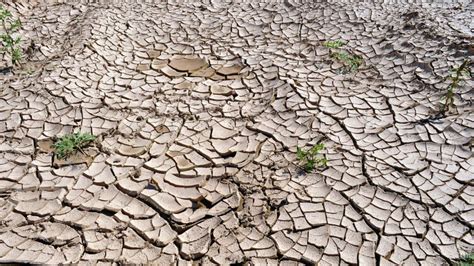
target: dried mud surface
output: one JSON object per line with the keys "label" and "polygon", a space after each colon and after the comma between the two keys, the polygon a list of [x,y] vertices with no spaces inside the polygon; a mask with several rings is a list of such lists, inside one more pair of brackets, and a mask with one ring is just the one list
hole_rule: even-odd
{"label": "dried mud surface", "polygon": [[[251,3],[121,4],[48,4],[19,1],[8,6],[23,22],[25,58],[22,66],[0,76],[0,262],[71,263],[80,262],[182,264],[197,262],[207,265],[238,263],[299,265],[303,264],[436,265],[451,263],[473,250],[474,196],[473,177],[474,173],[473,142],[474,129],[473,80],[467,80],[456,92],[455,105],[445,117],[435,115],[448,85],[449,68],[473,56],[472,5],[447,7],[362,3]],[[56,160],[50,147],[56,137],[73,132],[89,132],[99,137],[95,145],[67,160]],[[328,166],[304,175],[297,166],[296,147],[310,147],[319,141],[325,142]],[[341,64],[333,61],[323,41],[340,39],[348,43],[344,49],[365,59],[358,71],[345,73]]]}

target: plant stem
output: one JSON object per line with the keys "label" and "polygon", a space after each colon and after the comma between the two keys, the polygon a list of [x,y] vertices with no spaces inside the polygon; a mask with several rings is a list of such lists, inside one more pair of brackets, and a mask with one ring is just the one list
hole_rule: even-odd
{"label": "plant stem", "polygon": [[441,110],[441,113],[444,114],[447,112],[450,106],[453,105],[454,101],[453,96],[454,98],[454,90],[458,85],[463,72],[467,65],[469,61],[469,60],[465,59],[461,66],[457,68],[454,77],[452,77],[452,83],[448,86],[448,90],[447,90],[445,102]]}

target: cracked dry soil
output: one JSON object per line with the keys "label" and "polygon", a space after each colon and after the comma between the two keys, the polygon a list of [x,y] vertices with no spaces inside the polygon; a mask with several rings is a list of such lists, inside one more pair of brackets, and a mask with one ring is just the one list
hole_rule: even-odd
{"label": "cracked dry soil", "polygon": [[[474,133],[473,80],[466,80],[456,92],[455,105],[445,117],[435,116],[449,81],[445,79],[450,68],[473,56],[472,4],[448,6],[404,4],[284,1],[218,3],[210,2],[135,4],[125,0],[99,4],[74,1],[50,5],[40,1],[1,1],[24,23],[21,32],[25,54],[22,66],[0,76],[0,262],[56,263],[145,263],[186,265],[195,262],[207,265],[236,263],[298,265],[376,265],[446,265],[473,251],[474,193],[473,137]],[[73,132],[87,132],[98,136],[97,144],[72,159],[59,161],[54,158],[50,145],[56,137]],[[302,175],[296,164],[296,147],[310,147],[322,139],[326,146],[327,167]],[[321,44],[328,40],[343,40],[349,52],[362,56],[364,62],[356,72],[343,73],[341,64],[330,59],[330,50]]]}

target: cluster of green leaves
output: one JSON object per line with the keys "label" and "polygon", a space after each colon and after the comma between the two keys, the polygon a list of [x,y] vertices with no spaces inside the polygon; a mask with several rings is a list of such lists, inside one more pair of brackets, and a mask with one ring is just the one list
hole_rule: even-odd
{"label": "cluster of green leaves", "polygon": [[324,46],[331,49],[335,49],[338,51],[331,51],[330,57],[344,64],[344,70],[348,72],[352,72],[357,70],[363,62],[363,58],[361,56],[350,54],[350,53],[339,48],[343,47],[346,43],[340,40],[331,40],[323,43],[323,47]]}
{"label": "cluster of green leaves", "polygon": [[68,157],[74,153],[79,150],[80,151],[96,139],[96,137],[90,134],[86,133],[76,133],[70,134],[64,136],[60,138],[55,142],[53,146],[55,150],[55,153],[58,159],[63,159]]}
{"label": "cluster of green leaves", "polygon": [[0,6],[0,21],[2,26],[3,32],[0,36],[0,41],[2,45],[2,49],[0,51],[9,53],[11,57],[12,65],[18,63],[21,58],[22,51],[20,47],[18,47],[21,40],[21,38],[19,37],[14,38],[13,35],[21,26],[21,21],[18,19],[13,19],[11,12],[7,10],[2,6]]}
{"label": "cluster of green leaves", "polygon": [[331,57],[341,62],[346,66],[348,71],[356,71],[360,66],[363,62],[363,58],[361,56],[355,55],[350,54],[346,52],[333,52],[335,53],[331,53]]}
{"label": "cluster of green leaves", "polygon": [[470,253],[460,259],[460,261],[455,265],[462,266],[473,266],[474,264],[474,253]]}
{"label": "cluster of green leaves", "polygon": [[448,86],[446,93],[443,98],[443,102],[440,109],[440,113],[444,114],[445,113],[449,110],[449,108],[453,106],[454,102],[454,91],[459,85],[463,79],[472,77],[471,76],[471,74],[469,70],[469,65],[470,61],[467,59],[458,67],[453,68],[452,67],[450,76],[448,78],[451,82]]}
{"label": "cluster of green leaves", "polygon": [[331,48],[336,49],[341,47],[345,45],[346,44],[342,41],[340,40],[336,40],[334,41],[327,41],[323,43],[323,47],[324,46],[328,48]]}
{"label": "cluster of green leaves", "polygon": [[297,158],[301,163],[303,167],[306,172],[311,172],[314,168],[326,166],[327,162],[327,160],[325,156],[320,154],[320,153],[325,147],[323,143],[319,143],[310,148],[309,150],[305,151],[299,147],[297,149]]}

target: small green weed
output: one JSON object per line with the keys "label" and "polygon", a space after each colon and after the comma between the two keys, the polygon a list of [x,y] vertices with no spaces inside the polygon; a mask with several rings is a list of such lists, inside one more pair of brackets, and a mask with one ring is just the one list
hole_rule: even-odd
{"label": "small green weed", "polygon": [[458,263],[455,264],[458,266],[473,266],[474,264],[474,253],[470,253],[461,258]]}
{"label": "small green weed", "polygon": [[86,133],[75,133],[73,134],[69,134],[62,137],[57,140],[54,144],[55,153],[58,159],[62,159],[66,158],[70,156],[77,151],[81,151],[85,147],[96,139],[96,137],[90,134]]}
{"label": "small green weed", "polygon": [[340,40],[333,40],[331,41],[327,41],[323,43],[323,47],[324,46],[331,49],[335,49],[338,51],[331,51],[330,56],[332,58],[344,64],[343,72],[352,72],[357,70],[363,62],[363,58],[360,56],[352,54],[339,48],[343,47],[346,43]]}
{"label": "small green weed", "polygon": [[346,44],[342,41],[340,40],[336,40],[334,41],[327,41],[323,43],[323,47],[324,46],[328,48],[331,48],[336,49],[341,47],[345,45]]}
{"label": "small green weed", "polygon": [[303,167],[306,172],[311,172],[314,168],[326,166],[327,162],[327,160],[325,156],[324,155],[320,155],[320,153],[325,147],[323,143],[318,143],[308,150],[306,151],[302,150],[299,146],[297,149],[297,159],[302,163]]}
{"label": "small green weed", "polygon": [[451,75],[447,78],[451,80],[451,83],[448,85],[446,93],[443,98],[444,100],[444,104],[443,102],[440,109],[440,113],[445,114],[454,103],[454,91],[459,85],[461,81],[465,78],[470,78],[471,74],[468,67],[470,62],[467,58],[459,67],[451,69]]}
{"label": "small green weed", "polygon": [[21,58],[22,54],[21,48],[18,47],[21,40],[21,38],[19,37],[14,38],[13,35],[21,26],[21,21],[18,19],[13,19],[11,12],[7,10],[2,6],[0,6],[0,19],[3,30],[4,33],[0,35],[0,41],[2,45],[2,49],[0,51],[9,53],[11,58],[12,64],[17,64]]}
{"label": "small green weed", "polygon": [[360,66],[363,62],[363,60],[361,56],[348,54],[347,52],[333,52],[335,53],[331,53],[331,57],[339,61],[345,65],[347,71],[356,71]]}

